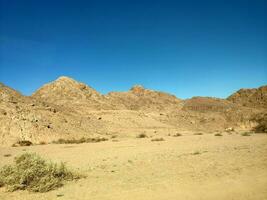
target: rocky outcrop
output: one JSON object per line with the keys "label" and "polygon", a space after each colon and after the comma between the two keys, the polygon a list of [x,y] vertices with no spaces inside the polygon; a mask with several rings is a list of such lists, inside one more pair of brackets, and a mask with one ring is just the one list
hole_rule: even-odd
{"label": "rocky outcrop", "polygon": [[254,89],[241,89],[236,92],[226,99],[232,102],[243,106],[257,108],[263,108],[267,109],[267,85]]}

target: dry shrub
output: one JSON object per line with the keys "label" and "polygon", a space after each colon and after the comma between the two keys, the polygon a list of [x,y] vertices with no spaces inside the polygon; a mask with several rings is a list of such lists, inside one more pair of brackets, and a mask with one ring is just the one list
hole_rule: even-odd
{"label": "dry shrub", "polygon": [[216,133],[216,134],[213,135],[215,136],[224,136],[220,133]]}
{"label": "dry shrub", "polygon": [[251,136],[251,133],[249,132],[245,132],[241,133],[241,136]]}
{"label": "dry shrub", "polygon": [[194,135],[203,135],[203,133],[194,133]]}
{"label": "dry shrub", "polygon": [[178,133],[177,133],[172,136],[174,137],[178,137],[183,135],[179,133]]}
{"label": "dry shrub", "polygon": [[40,140],[39,145],[45,145],[48,144],[44,141],[41,141]]}
{"label": "dry shrub", "polygon": [[68,181],[76,179],[81,178],[81,176],[70,171],[66,167],[64,163],[58,164],[46,161],[40,157],[36,154],[32,153],[26,153],[14,158],[15,161],[13,165],[7,165],[3,167],[0,171],[0,186],[6,186],[8,191],[25,190],[36,192],[46,192],[57,188],[62,186],[64,181]]}
{"label": "dry shrub", "polygon": [[138,138],[146,138],[148,136],[144,133],[142,133],[136,136]]}
{"label": "dry shrub", "polygon": [[83,137],[79,139],[63,139],[61,138],[55,141],[53,141],[53,143],[58,144],[73,144],[88,143],[95,143],[109,140],[106,138],[96,137],[98,138],[85,138]]}
{"label": "dry shrub", "polygon": [[200,151],[196,151],[191,154],[193,155],[197,155],[201,154]]}
{"label": "dry shrub", "polygon": [[31,141],[25,140],[21,140],[17,142],[12,145],[12,147],[23,146],[29,146],[33,145]]}
{"label": "dry shrub", "polygon": [[152,139],[150,140],[152,141],[165,141],[164,138],[154,138]]}

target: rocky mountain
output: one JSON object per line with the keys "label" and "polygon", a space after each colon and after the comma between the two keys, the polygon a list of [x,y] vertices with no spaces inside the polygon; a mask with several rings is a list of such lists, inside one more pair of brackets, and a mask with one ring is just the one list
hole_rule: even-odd
{"label": "rocky mountain", "polygon": [[250,107],[259,108],[263,108],[267,109],[267,85],[261,87],[252,89],[241,89],[229,96],[227,99],[228,100],[234,103],[236,103],[243,106]]}
{"label": "rocky mountain", "polygon": [[112,109],[109,104],[106,100],[106,97],[102,95],[94,89],[87,85],[65,76],[61,76],[56,80],[50,83],[46,84],[40,88],[35,92],[32,95],[33,98],[52,103],[59,105],[63,105],[66,107],[71,107],[76,106],[78,110],[84,110],[84,108],[92,110]]}
{"label": "rocky mountain", "polygon": [[3,101],[15,101],[22,98],[22,95],[20,93],[13,89],[4,85],[3,83],[0,83],[0,102]]}
{"label": "rocky mountain", "polygon": [[126,109],[131,110],[159,111],[163,111],[179,109],[181,108],[181,100],[172,95],[162,92],[146,89],[142,86],[138,85],[132,87],[129,91],[125,92],[111,92],[106,96],[112,104],[122,106]]}
{"label": "rocky mountain", "polygon": [[61,77],[56,80],[43,86],[30,96],[23,96],[18,92],[0,83],[0,144],[5,145],[10,145],[19,140],[29,140],[34,143],[45,142],[50,142],[59,138],[75,138],[97,136],[103,136],[108,137],[114,134],[121,137],[134,137],[140,133],[145,133],[149,135],[159,134],[173,134],[179,132],[203,131],[208,132],[219,130],[223,131],[225,128],[232,127],[236,129],[249,130],[258,125],[258,122],[262,122],[261,116],[266,116],[266,86],[257,89],[241,90],[226,99],[222,99],[206,97],[194,97],[190,99],[183,100],[177,98],[173,95],[162,92],[147,89],[139,85],[132,87],[129,91],[123,92],[112,92],[106,95],[103,95],[87,85],[79,82],[67,77]]}

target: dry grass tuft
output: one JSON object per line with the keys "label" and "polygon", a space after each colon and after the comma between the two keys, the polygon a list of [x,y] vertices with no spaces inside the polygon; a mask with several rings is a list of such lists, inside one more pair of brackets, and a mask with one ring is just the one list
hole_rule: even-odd
{"label": "dry grass tuft", "polygon": [[146,138],[148,136],[144,133],[142,133],[136,136],[138,138]]}
{"label": "dry grass tuft", "polygon": [[103,138],[99,137],[95,138],[85,138],[83,137],[79,139],[63,139],[61,138],[57,140],[52,142],[52,143],[57,144],[73,144],[88,143],[95,143],[109,140],[107,138]]}
{"label": "dry grass tuft", "polygon": [[200,151],[196,151],[191,154],[193,155],[197,155],[201,154]]}
{"label": "dry grass tuft", "polygon": [[44,141],[41,141],[40,140],[39,145],[45,145],[48,144]]}
{"label": "dry grass tuft", "polygon": [[165,141],[164,138],[155,138],[151,139],[152,143],[154,141]]}
{"label": "dry grass tuft", "polygon": [[30,146],[34,144],[30,141],[26,140],[21,140],[17,142],[12,145],[12,147],[25,146]]}
{"label": "dry grass tuft", "polygon": [[0,186],[6,186],[7,190],[10,191],[22,190],[26,190],[34,192],[46,192],[57,188],[62,186],[64,181],[68,181],[76,179],[81,178],[81,176],[70,171],[66,167],[64,163],[58,164],[46,161],[40,157],[36,154],[32,153],[25,153],[17,157],[15,157],[15,161],[13,165],[7,165],[3,167],[0,171]]}
{"label": "dry grass tuft", "polygon": [[183,135],[179,133],[178,133],[177,133],[172,136],[174,137],[178,137]]}
{"label": "dry grass tuft", "polygon": [[251,133],[249,132],[245,132],[240,134],[242,135],[240,136],[251,136]]}

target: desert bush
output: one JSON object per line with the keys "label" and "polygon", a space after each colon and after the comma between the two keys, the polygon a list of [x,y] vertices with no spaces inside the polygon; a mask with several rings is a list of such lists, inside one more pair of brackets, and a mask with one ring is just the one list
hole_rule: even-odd
{"label": "desert bush", "polygon": [[148,136],[144,133],[142,133],[136,136],[138,138],[146,138]]}
{"label": "desert bush", "polygon": [[191,154],[193,155],[197,155],[202,154],[198,151],[196,151]]}
{"label": "desert bush", "polygon": [[73,144],[88,143],[95,143],[109,140],[106,138],[97,137],[95,138],[85,138],[83,137],[79,139],[65,139],[61,138],[55,141],[52,142],[55,144]]}
{"label": "desert bush", "polygon": [[17,142],[12,145],[12,147],[23,146],[29,146],[33,145],[31,141],[25,140],[21,140]]}
{"label": "desert bush", "polygon": [[215,136],[224,136],[220,133],[216,133],[216,134],[213,135]]}
{"label": "desert bush", "polygon": [[194,133],[194,135],[203,135],[203,133]]}
{"label": "desert bush", "polygon": [[164,141],[164,138],[154,138],[152,139],[150,140],[152,141]]}
{"label": "desert bush", "polygon": [[43,141],[41,141],[40,140],[39,145],[46,145],[47,143]]}
{"label": "desert bush", "polygon": [[174,137],[178,137],[183,135],[179,133],[178,133],[177,133],[172,136]]}
{"label": "desert bush", "polygon": [[240,136],[251,136],[251,133],[249,132],[245,132],[240,134],[242,135]]}
{"label": "desert bush", "polygon": [[6,186],[8,191],[22,190],[26,190],[36,192],[46,192],[62,186],[64,181],[68,181],[76,179],[81,178],[81,176],[70,171],[66,167],[64,163],[58,164],[46,161],[36,154],[32,153],[25,153],[17,157],[13,160],[15,161],[13,165],[7,165],[3,167],[0,171],[0,185]]}

